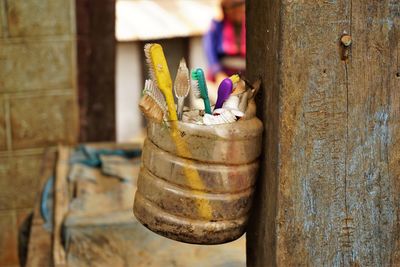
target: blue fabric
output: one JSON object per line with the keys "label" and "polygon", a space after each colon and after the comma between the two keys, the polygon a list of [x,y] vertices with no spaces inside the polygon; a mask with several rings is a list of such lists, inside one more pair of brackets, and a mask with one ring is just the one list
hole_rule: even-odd
{"label": "blue fabric", "polygon": [[121,156],[127,158],[132,158],[141,156],[141,149],[129,150],[121,150],[101,149],[97,149],[89,147],[84,145],[79,145],[73,154],[70,159],[70,164],[79,163],[92,167],[100,167],[102,164],[100,157],[102,155],[116,155]]}
{"label": "blue fabric", "polygon": [[53,209],[53,205],[54,201],[53,194],[54,190],[53,189],[54,180],[54,176],[50,176],[52,177],[49,177],[45,184],[41,195],[40,210],[41,215],[45,223],[44,228],[49,231],[52,231],[52,225]]}

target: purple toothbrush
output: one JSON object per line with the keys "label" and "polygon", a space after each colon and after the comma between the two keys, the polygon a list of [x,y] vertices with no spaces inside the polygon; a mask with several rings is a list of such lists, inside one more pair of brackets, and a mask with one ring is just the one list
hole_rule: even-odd
{"label": "purple toothbrush", "polygon": [[233,83],[230,78],[225,78],[220,84],[218,88],[218,96],[216,104],[214,109],[218,109],[223,107],[222,106],[226,99],[229,98],[233,88]]}

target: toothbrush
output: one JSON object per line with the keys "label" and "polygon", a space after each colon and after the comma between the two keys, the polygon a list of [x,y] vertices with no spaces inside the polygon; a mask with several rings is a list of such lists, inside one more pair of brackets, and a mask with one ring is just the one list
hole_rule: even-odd
{"label": "toothbrush", "polygon": [[156,84],[165,97],[168,109],[168,116],[169,120],[173,121],[177,120],[176,108],[172,91],[172,82],[166,59],[165,58],[161,45],[154,43],[150,43],[145,45],[144,49],[146,60],[150,70],[150,75],[152,79]]}
{"label": "toothbrush", "polygon": [[233,87],[237,87],[236,86],[240,80],[240,76],[237,74],[235,74],[229,77],[229,78],[232,82],[233,83]]}
{"label": "toothbrush", "polygon": [[158,105],[153,98],[148,95],[144,95],[140,100],[139,104],[139,108],[147,119],[156,121],[156,122],[160,123],[163,121],[164,117],[164,112]]}
{"label": "toothbrush", "polygon": [[200,68],[196,68],[198,69],[192,70],[192,88],[194,93],[197,98],[202,98],[204,103],[205,111],[205,113],[211,114],[211,108],[209,99],[208,95],[208,91],[204,74],[203,70]]}
{"label": "toothbrush", "polygon": [[230,95],[233,89],[233,83],[231,79],[229,78],[225,78],[220,84],[218,88],[218,95],[216,104],[214,110],[217,109],[222,108],[222,106],[224,102]]}
{"label": "toothbrush", "polygon": [[145,80],[145,87],[143,91],[143,96],[140,101],[139,107],[142,112],[148,119],[152,119],[159,123],[162,122],[167,111],[166,105],[164,97],[160,91],[155,87],[154,83],[150,80]]}
{"label": "toothbrush", "polygon": [[179,66],[175,80],[174,87],[175,96],[176,96],[178,100],[177,111],[178,116],[178,120],[182,120],[183,110],[184,104],[184,100],[187,96],[189,92],[190,88],[189,79],[189,71],[186,65],[184,58],[182,58],[180,62]]}
{"label": "toothbrush", "polygon": [[163,111],[167,112],[167,105],[164,96],[161,92],[156,86],[152,80],[148,79],[145,82],[145,87],[143,91],[143,95],[148,95],[152,98],[154,99],[157,104]]}

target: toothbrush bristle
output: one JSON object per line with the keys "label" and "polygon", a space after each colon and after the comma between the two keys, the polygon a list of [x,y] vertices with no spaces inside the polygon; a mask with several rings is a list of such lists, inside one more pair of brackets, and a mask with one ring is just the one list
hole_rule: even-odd
{"label": "toothbrush bristle", "polygon": [[198,72],[197,74],[197,69],[192,69],[191,72],[191,82],[193,91],[196,98],[202,98],[201,93],[200,85],[199,81]]}
{"label": "toothbrush bristle", "polygon": [[198,80],[192,79],[191,82],[191,88],[193,92],[195,97],[197,98],[201,98],[201,92],[200,92]]}
{"label": "toothbrush bristle", "polygon": [[195,78],[198,82],[198,85],[201,96],[204,99],[208,98],[208,91],[206,82],[204,73],[202,69],[201,68],[197,68],[194,72]]}
{"label": "toothbrush bristle", "polygon": [[145,87],[143,92],[145,96],[146,95],[147,95],[154,99],[154,100],[163,111],[166,111],[167,109],[165,98],[161,91],[156,87],[155,83],[151,80],[146,80],[145,83]]}
{"label": "toothbrush bristle", "polygon": [[142,112],[145,116],[146,118],[154,120],[160,123],[161,122],[163,121],[165,115],[165,111],[162,110],[153,98],[148,95],[144,95],[141,99],[139,105],[139,107]]}
{"label": "toothbrush bristle", "polygon": [[233,84],[237,84],[240,80],[240,76],[237,74],[235,74],[229,77],[229,78],[232,82]]}
{"label": "toothbrush bristle", "polygon": [[157,81],[153,67],[153,64],[151,56],[151,51],[150,53],[151,47],[155,44],[151,43],[146,43],[144,47],[145,58],[148,69],[148,73],[152,81],[157,85]]}
{"label": "toothbrush bristle", "polygon": [[178,97],[185,97],[188,95],[190,87],[189,78],[189,71],[186,65],[186,63],[184,59],[183,58],[180,62],[175,81],[174,86],[175,95]]}

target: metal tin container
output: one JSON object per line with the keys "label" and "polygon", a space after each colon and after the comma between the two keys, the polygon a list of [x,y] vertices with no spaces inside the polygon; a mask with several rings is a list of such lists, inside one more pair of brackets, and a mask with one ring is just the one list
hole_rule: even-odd
{"label": "metal tin container", "polygon": [[149,122],[147,139],[144,144],[142,155],[142,165],[138,180],[137,191],[135,196],[134,213],[137,219],[145,226],[151,230],[166,237],[182,242],[200,244],[218,244],[227,242],[237,239],[244,233],[250,210],[258,166],[258,158],[261,152],[262,124],[260,120],[254,117],[248,120],[240,120],[234,123],[208,126],[179,122],[171,122],[164,124]]}

